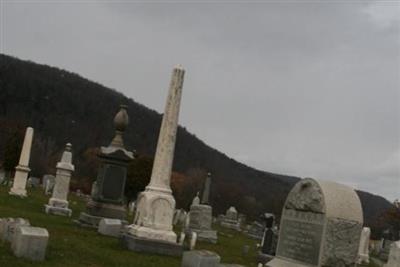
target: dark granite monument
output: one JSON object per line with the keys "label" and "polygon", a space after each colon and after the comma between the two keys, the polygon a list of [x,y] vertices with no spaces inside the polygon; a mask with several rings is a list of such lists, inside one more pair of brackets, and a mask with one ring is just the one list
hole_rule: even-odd
{"label": "dark granite monument", "polygon": [[124,203],[124,194],[128,163],[134,158],[133,153],[126,150],[123,143],[123,133],[128,125],[129,119],[126,110],[127,106],[121,105],[120,111],[115,116],[114,121],[116,132],[115,136],[111,143],[108,147],[101,147],[101,150],[98,156],[100,163],[97,179],[95,183],[93,183],[96,188],[92,188],[92,192],[91,199],[87,202],[86,212],[81,213],[78,222],[84,226],[88,226],[97,227],[102,218],[112,218],[124,220],[126,216],[126,209]]}

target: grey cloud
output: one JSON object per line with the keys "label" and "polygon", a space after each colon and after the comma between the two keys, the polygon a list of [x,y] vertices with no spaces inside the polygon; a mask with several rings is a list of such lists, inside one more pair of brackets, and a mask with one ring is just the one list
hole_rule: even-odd
{"label": "grey cloud", "polygon": [[86,3],[31,4],[6,2],[3,6],[2,43],[3,52],[27,59],[65,68],[116,89],[152,108],[162,112],[171,68],[174,64],[181,63],[187,68],[181,115],[181,123],[210,145],[250,165],[264,170],[301,176],[312,176],[339,181],[393,199],[399,197],[400,176],[400,28],[396,14],[399,4],[385,2],[349,3],[260,3],[256,4],[230,3],[207,4],[195,3],[184,4]]}

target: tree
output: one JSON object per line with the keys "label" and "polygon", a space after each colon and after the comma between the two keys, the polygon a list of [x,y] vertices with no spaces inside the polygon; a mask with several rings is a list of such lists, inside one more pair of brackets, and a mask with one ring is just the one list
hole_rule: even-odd
{"label": "tree", "polygon": [[151,176],[152,169],[153,163],[153,158],[146,156],[140,156],[136,158],[129,164],[128,169],[126,185],[125,190],[125,195],[129,201],[130,200],[136,199],[138,193],[142,192],[148,184],[150,180]]}
{"label": "tree", "polygon": [[11,130],[10,135],[6,143],[4,153],[4,158],[3,167],[6,172],[8,177],[10,177],[15,168],[18,164],[23,141],[23,132],[21,128],[17,127],[12,129]]}

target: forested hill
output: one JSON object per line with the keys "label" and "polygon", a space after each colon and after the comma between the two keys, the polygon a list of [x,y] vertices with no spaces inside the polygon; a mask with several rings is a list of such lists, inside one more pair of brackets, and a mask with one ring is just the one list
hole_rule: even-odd
{"label": "forested hill", "polygon": [[[161,119],[160,114],[130,99],[118,92],[64,70],[17,59],[6,55],[0,55],[0,162],[4,156],[3,152],[7,141],[13,133],[14,128],[32,126],[35,130],[35,141],[32,159],[32,174],[39,177],[50,170],[46,167],[55,161],[67,141],[72,143],[77,170],[74,177],[82,177],[90,175],[84,170],[91,164],[85,157],[90,153],[91,149],[108,144],[114,135],[113,118],[120,104],[127,104],[130,123],[125,135],[125,145],[130,150],[136,150],[137,154],[154,156]],[[218,214],[233,204],[240,212],[249,213],[269,212],[280,213],[286,195],[298,178],[260,171],[238,162],[206,144],[184,128],[179,127],[173,170],[190,178],[208,171],[213,172],[212,202]],[[366,193],[360,194],[366,216],[369,220],[391,205],[385,199]]]}

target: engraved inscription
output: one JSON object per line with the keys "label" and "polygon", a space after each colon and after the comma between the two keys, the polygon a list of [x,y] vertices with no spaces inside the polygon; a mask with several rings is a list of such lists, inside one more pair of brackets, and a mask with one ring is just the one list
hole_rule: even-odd
{"label": "engraved inscription", "polygon": [[114,200],[118,200],[122,197],[123,193],[122,191],[123,189],[125,177],[125,169],[121,167],[117,166],[109,165],[105,167],[105,173],[103,185],[103,197],[106,199]]}
{"label": "engraved inscription", "polygon": [[280,238],[277,250],[277,256],[290,259],[304,263],[317,266],[318,265],[323,229],[323,215],[308,212],[293,211],[293,210],[285,214],[291,217],[282,219],[281,226]]}

